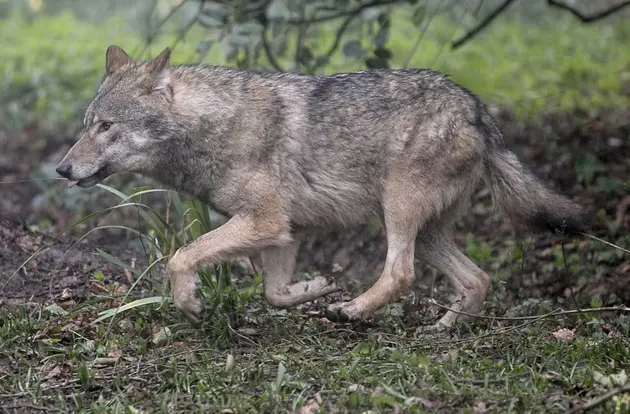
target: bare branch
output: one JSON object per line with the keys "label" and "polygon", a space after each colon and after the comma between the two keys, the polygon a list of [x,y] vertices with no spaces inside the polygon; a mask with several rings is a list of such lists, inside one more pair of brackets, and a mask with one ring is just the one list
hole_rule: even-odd
{"label": "bare branch", "polygon": [[397,1],[382,1],[367,3],[356,8],[338,15],[333,18],[341,17],[345,14],[346,18],[342,24],[338,28],[336,33],[334,42],[328,50],[325,55],[329,58],[334,54],[339,47],[341,43],[343,36],[350,26],[353,20],[364,10],[368,8],[389,4],[393,4]]}
{"label": "bare branch", "polygon": [[159,35],[162,28],[173,16],[176,12],[180,10],[189,0],[182,0],[179,4],[172,8],[166,16],[158,23],[156,28],[155,28],[154,32],[147,37],[146,42],[142,51],[141,50],[141,55],[145,54],[148,49],[157,36]]}
{"label": "bare branch", "polygon": [[174,42],[171,47],[173,51],[177,45],[183,40],[190,31],[196,22],[203,10],[204,5],[207,0],[201,0],[197,11],[194,17],[190,19],[188,23],[182,28]]}
{"label": "bare branch", "polygon": [[504,0],[504,2],[493,11],[474,28],[458,39],[452,43],[451,48],[453,49],[457,49],[480,33],[484,29],[498,17],[508,6],[512,4],[516,0]]}
{"label": "bare branch", "polygon": [[590,23],[607,17],[617,12],[630,5],[630,1],[626,1],[611,7],[611,8],[601,11],[590,16],[587,16],[577,9],[567,4],[554,0],[546,0],[549,6],[567,10],[573,14],[583,22],[586,23]]}
{"label": "bare branch", "polygon": [[[301,25],[297,28],[298,34],[297,32],[296,45],[294,59],[295,69],[299,70],[302,59],[303,41],[306,33],[310,25],[306,24],[307,25]],[[300,16],[300,20],[304,20],[305,10],[305,6],[302,4],[299,11]]]}
{"label": "bare branch", "polygon": [[326,57],[330,58],[338,48],[340,46],[342,38],[344,34],[349,27],[352,21],[360,12],[360,10],[352,14],[348,15],[342,24],[341,24],[336,33],[334,42],[331,46],[326,53]]}

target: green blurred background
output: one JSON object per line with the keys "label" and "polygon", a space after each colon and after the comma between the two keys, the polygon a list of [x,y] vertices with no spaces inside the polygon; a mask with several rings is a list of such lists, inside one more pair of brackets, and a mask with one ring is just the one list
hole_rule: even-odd
{"label": "green blurred background", "polygon": [[[531,117],[541,113],[610,108],[628,104],[627,85],[630,81],[630,28],[627,9],[594,23],[584,24],[569,11],[549,6],[545,0],[516,0],[476,37],[453,51],[451,44],[504,2],[496,0],[433,1],[386,1],[384,6],[363,8],[359,13],[349,14],[362,5],[378,2],[316,0],[304,1],[289,0],[204,2],[197,0],[138,0],[131,2],[119,0],[0,0],[0,33],[3,43],[0,65],[0,124],[13,130],[33,122],[41,130],[61,132],[81,117],[81,110],[94,92],[103,70],[105,48],[110,44],[118,44],[137,58],[155,56],[165,46],[174,46],[173,62],[201,62],[265,70],[295,70],[320,74],[359,69],[371,66],[408,67],[430,67],[447,73],[491,104],[513,108],[519,117]],[[616,1],[567,1],[586,13],[611,7]],[[265,50],[262,34],[266,37],[271,60]]]}

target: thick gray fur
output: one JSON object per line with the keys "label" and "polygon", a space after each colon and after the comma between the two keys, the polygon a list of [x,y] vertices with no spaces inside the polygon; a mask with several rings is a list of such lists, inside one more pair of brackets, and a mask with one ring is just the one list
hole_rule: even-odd
{"label": "thick gray fur", "polygon": [[[413,257],[429,264],[448,277],[459,299],[459,309],[470,312],[480,309],[489,287],[489,277],[454,246],[450,230],[481,180],[486,180],[498,205],[517,222],[574,234],[585,230],[582,208],[548,189],[529,172],[505,146],[502,134],[484,105],[474,95],[439,72],[421,69],[371,70],[327,76],[314,76],[291,73],[263,73],[201,65],[169,65],[169,49],[150,62],[135,62],[114,45],[107,52],[105,78],[85,114],[85,125],[78,141],[59,165],[58,172],[84,188],[118,171],[135,171],[198,198],[230,218],[227,223],[176,252],[167,267],[176,306],[192,319],[197,321],[203,306],[195,294],[197,268],[239,255],[261,256],[264,272],[265,294],[271,305],[287,307],[339,290],[333,280],[321,278],[291,284],[296,246],[294,232],[318,227],[359,225],[378,215],[386,225],[388,253],[382,276],[368,291],[351,301],[329,305],[330,318],[362,319],[406,292],[413,282]],[[448,312],[435,327],[450,327],[458,315]]]}

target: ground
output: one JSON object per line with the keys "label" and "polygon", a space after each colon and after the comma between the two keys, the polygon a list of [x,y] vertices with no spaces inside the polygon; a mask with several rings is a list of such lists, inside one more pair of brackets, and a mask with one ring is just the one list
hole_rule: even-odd
{"label": "ground", "polygon": [[[94,211],[112,205],[114,198],[100,189],[65,189],[63,181],[36,181],[42,177],[54,177],[53,166],[72,142],[72,136],[39,137],[36,127],[5,137],[7,151],[0,155],[0,404],[4,412],[75,411],[117,412],[139,410],[149,412],[331,412],[561,412],[594,406],[595,413],[629,410],[630,402],[623,390],[630,362],[628,313],[622,306],[630,301],[630,257],[620,249],[586,238],[569,239],[519,230],[507,218],[492,211],[489,195],[483,186],[475,195],[470,213],[458,226],[457,241],[470,257],[494,277],[483,316],[446,333],[427,333],[422,327],[435,321],[445,309],[427,302],[427,286],[419,280],[416,295],[386,308],[371,321],[336,325],[321,316],[321,307],[331,301],[352,297],[379,274],[386,246],[378,225],[354,231],[338,231],[312,238],[299,251],[299,271],[343,274],[345,293],[281,312],[262,301],[260,281],[246,261],[232,263],[232,283],[209,285],[202,290],[209,305],[203,325],[194,329],[168,304],[145,303],[108,320],[98,321],[99,313],[136,299],[160,301],[161,268],[139,277],[149,261],[135,237],[119,229],[105,229],[80,237],[98,224],[128,226],[143,232],[137,214],[113,214],[107,218],[91,219],[62,234],[67,225]],[[518,121],[509,111],[495,111],[511,148],[547,183],[595,211],[592,234],[627,249],[630,223],[628,188],[630,168],[627,114],[613,111],[596,117],[581,113],[547,117],[527,122]],[[447,287],[439,283],[435,296],[439,304],[448,304]],[[113,182],[121,188],[131,188],[127,176]],[[143,201],[157,205],[164,201],[159,195]]]}

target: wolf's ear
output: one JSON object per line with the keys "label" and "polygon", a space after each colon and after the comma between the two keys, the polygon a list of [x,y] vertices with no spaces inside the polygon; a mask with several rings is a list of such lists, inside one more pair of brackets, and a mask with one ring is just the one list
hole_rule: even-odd
{"label": "wolf's ear", "polygon": [[162,71],[168,66],[171,53],[171,48],[167,47],[152,61],[148,64],[147,71],[150,73],[157,73]]}
{"label": "wolf's ear", "polygon": [[167,47],[152,61],[147,65],[146,69],[153,80],[153,90],[158,91],[170,91],[170,74],[168,70],[168,66],[171,53],[171,49]]}
{"label": "wolf's ear", "polygon": [[125,65],[132,62],[132,59],[119,47],[115,45],[108,46],[106,53],[106,75],[110,75]]}

